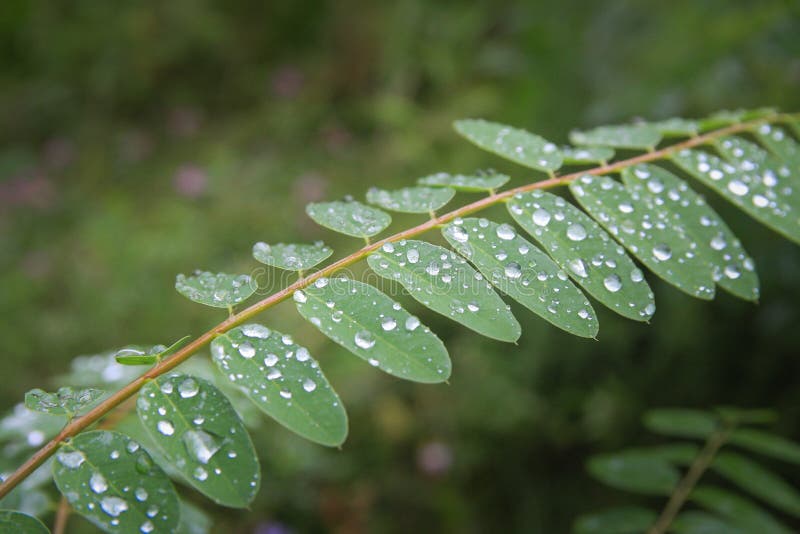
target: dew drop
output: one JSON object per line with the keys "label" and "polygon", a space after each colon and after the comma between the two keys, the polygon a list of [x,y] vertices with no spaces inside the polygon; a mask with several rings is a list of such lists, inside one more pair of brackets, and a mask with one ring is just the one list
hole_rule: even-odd
{"label": "dew drop", "polygon": [[567,231],[567,237],[572,241],[581,241],[585,239],[587,235],[586,229],[582,224],[578,223],[573,223],[568,226]]}
{"label": "dew drop", "polygon": [[419,252],[416,248],[412,248],[408,250],[407,249],[406,256],[407,259],[410,264],[416,264],[419,260]]}
{"label": "dew drop", "polygon": [[718,251],[723,249],[728,245],[722,233],[720,233],[711,238],[710,244],[711,248]]}
{"label": "dew drop", "polygon": [[516,237],[516,233],[510,225],[506,224],[502,224],[497,227],[496,232],[497,237],[503,240],[512,240]]}
{"label": "dew drop", "polygon": [[631,271],[630,275],[631,281],[635,282],[636,283],[641,282],[644,278],[643,272],[639,269],[635,268]]}
{"label": "dew drop", "polygon": [[375,344],[375,339],[369,331],[363,330],[355,334],[354,339],[355,344],[360,348],[364,349],[368,349],[372,348]]}
{"label": "dew drop", "polygon": [[104,492],[108,489],[108,485],[106,479],[102,474],[96,472],[91,475],[89,483],[91,490],[95,493],[99,494]]}
{"label": "dew drop", "polygon": [[135,490],[134,495],[135,493],[135,497],[139,502],[143,502],[146,501],[148,497],[148,493],[144,488],[140,487]]}
{"label": "dew drop", "polygon": [[285,389],[282,389],[279,393],[281,397],[285,399],[289,399],[292,397],[292,393],[289,391]]}
{"label": "dew drop", "polygon": [[449,234],[457,241],[463,243],[468,241],[469,237],[468,233],[463,227],[454,225],[450,227]]}
{"label": "dew drop", "polygon": [[272,353],[269,353],[264,359],[264,364],[268,367],[272,367],[277,363],[279,359],[278,356]]}
{"label": "dew drop", "polygon": [[724,269],[724,273],[726,277],[733,280],[739,278],[741,275],[741,270],[735,265],[727,265]]}
{"label": "dew drop", "polygon": [[84,454],[80,451],[61,451],[57,454],[57,458],[60,463],[69,469],[75,469],[81,466],[86,459]]}
{"label": "dew drop", "polygon": [[545,209],[540,208],[535,210],[532,216],[532,219],[535,224],[542,227],[547,226],[551,219],[551,214]]}
{"label": "dew drop", "polygon": [[146,520],[140,527],[140,531],[144,534],[148,534],[153,531],[155,527],[154,527],[153,523],[149,520]]}
{"label": "dew drop", "polygon": [[306,303],[308,298],[304,291],[300,290],[296,290],[293,294],[293,298],[295,302],[300,303]]}
{"label": "dew drop", "polygon": [[611,274],[605,278],[603,282],[605,288],[609,291],[613,293],[619,291],[622,286],[621,280],[619,276],[615,274]]}
{"label": "dew drop", "polygon": [[660,261],[664,261],[668,260],[672,257],[672,253],[671,248],[664,244],[659,244],[654,246],[652,250],[653,256]]}
{"label": "dew drop", "polygon": [[418,318],[414,316],[411,316],[406,319],[405,324],[405,328],[409,331],[413,331],[420,326],[420,322]]}
{"label": "dew drop", "polygon": [[384,331],[391,331],[395,329],[397,325],[397,323],[395,319],[391,317],[384,317],[381,322],[381,326]]}
{"label": "dew drop", "polygon": [[206,470],[202,467],[199,466],[194,470],[193,477],[200,481],[204,481],[208,478],[208,474]]}
{"label": "dew drop", "polygon": [[738,196],[742,196],[748,193],[749,187],[743,182],[739,180],[733,180],[728,183],[727,187],[731,193]]}
{"label": "dew drop", "polygon": [[259,324],[250,324],[244,325],[241,329],[242,333],[247,337],[265,339],[271,335],[271,331],[266,327]]}
{"label": "dew drop", "polygon": [[170,436],[174,434],[174,426],[170,421],[162,420],[157,423],[157,429],[159,433],[166,436]]}
{"label": "dew drop", "polygon": [[188,377],[182,381],[178,387],[178,391],[181,398],[190,398],[195,396],[199,391],[199,383],[194,378]]}
{"label": "dew drop", "polygon": [[128,505],[125,500],[115,496],[107,496],[100,500],[100,506],[105,513],[112,517],[117,517],[128,510]]}
{"label": "dew drop", "polygon": [[519,279],[522,273],[520,263],[513,262],[509,262],[505,267],[504,271],[506,276],[511,279]]}
{"label": "dew drop", "polygon": [[633,206],[629,203],[620,203],[618,206],[619,211],[625,214],[629,214],[633,212],[634,211]]}
{"label": "dew drop", "polygon": [[471,312],[476,312],[480,310],[480,308],[477,302],[473,301],[467,304],[467,309]]}
{"label": "dew drop", "polygon": [[307,392],[311,392],[315,390],[317,386],[315,382],[313,380],[306,378],[303,383],[303,389]]}
{"label": "dew drop", "polygon": [[585,264],[581,258],[577,258],[569,261],[568,265],[571,271],[576,275],[582,278],[588,277]]}
{"label": "dew drop", "polygon": [[207,464],[210,460],[219,450],[221,446],[217,439],[210,434],[202,430],[196,429],[190,429],[183,433],[182,440],[184,445],[191,458],[203,464]]}
{"label": "dew drop", "polygon": [[309,360],[311,356],[310,355],[309,351],[304,347],[300,347],[296,350],[295,354],[295,358],[300,362],[304,362]]}

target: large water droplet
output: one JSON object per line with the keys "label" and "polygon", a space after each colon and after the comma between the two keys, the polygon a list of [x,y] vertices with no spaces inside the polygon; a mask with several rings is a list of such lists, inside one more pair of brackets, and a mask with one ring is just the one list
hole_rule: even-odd
{"label": "large water droplet", "polygon": [[728,183],[727,187],[733,194],[738,196],[742,196],[748,193],[749,187],[743,182],[739,180],[733,180]]}
{"label": "large water droplet", "polygon": [[496,236],[502,240],[511,240],[516,237],[516,233],[514,229],[509,225],[504,223],[498,226],[496,230]]}
{"label": "large water droplet", "polygon": [[354,339],[356,345],[360,348],[364,349],[368,349],[372,348],[375,344],[375,339],[369,331],[363,330],[355,334]]}
{"label": "large water droplet", "polygon": [[124,499],[114,496],[107,496],[100,500],[100,506],[105,513],[112,517],[117,517],[128,510],[128,504]]}
{"label": "large water droplet", "polygon": [[245,342],[240,345],[238,349],[241,356],[247,359],[251,358],[255,355],[256,351],[255,347],[249,342]]}
{"label": "large water droplet", "polygon": [[195,396],[199,391],[199,383],[194,378],[188,377],[182,381],[178,388],[179,393],[182,398],[190,398]]}
{"label": "large water droplet", "polygon": [[613,293],[618,291],[622,288],[622,283],[620,277],[616,274],[611,274],[604,279],[604,287],[609,291]]}
{"label": "large water droplet", "polygon": [[546,226],[550,222],[551,218],[551,214],[545,209],[540,208],[535,210],[532,216],[532,219],[535,224],[539,226]]}
{"label": "large water droplet", "polygon": [[221,445],[215,437],[203,430],[191,429],[183,433],[182,440],[186,449],[191,457],[202,464],[207,464],[210,460],[220,449]]}
{"label": "large water droplet", "polygon": [[451,226],[449,232],[452,237],[457,241],[463,243],[469,240],[469,236],[467,231],[460,226]]}
{"label": "large water droplet", "polygon": [[264,359],[264,364],[268,367],[272,367],[277,363],[279,359],[278,356],[272,353],[269,353]]}
{"label": "large water droplet", "polygon": [[134,494],[137,501],[142,502],[146,501],[149,495],[146,489],[140,487],[135,490]]}
{"label": "large water droplet", "polygon": [[511,279],[519,279],[522,273],[520,263],[513,262],[509,262],[505,267],[504,272],[507,277]]}
{"label": "large water droplet", "polygon": [[84,454],[80,451],[59,451],[57,458],[60,463],[66,467],[70,469],[75,469],[79,467],[86,459]]}
{"label": "large water droplet", "polygon": [[577,259],[570,260],[568,264],[571,271],[576,275],[582,278],[588,277],[585,264],[582,259],[577,258]]}
{"label": "large water droplet", "polygon": [[166,436],[170,436],[174,434],[174,428],[173,424],[169,421],[165,420],[162,420],[157,423],[157,430],[162,434]]}
{"label": "large water droplet", "polygon": [[585,239],[587,235],[586,229],[582,224],[578,223],[573,223],[568,226],[567,231],[567,236],[570,240],[575,241],[581,241]]}
{"label": "large water droplet", "polygon": [[728,245],[723,234],[719,233],[712,238],[710,242],[711,248],[718,251],[723,249]]}
{"label": "large water droplet", "polygon": [[306,303],[308,298],[304,291],[300,290],[296,290],[293,294],[293,298],[295,302],[300,303]]}
{"label": "large water droplet", "polygon": [[420,326],[420,322],[418,318],[414,316],[411,316],[406,319],[405,324],[405,328],[409,331],[413,331]]}
{"label": "large water droplet", "polygon": [[89,483],[91,490],[95,493],[99,494],[104,492],[108,489],[108,485],[106,479],[102,474],[96,472],[91,475]]}
{"label": "large water droplet", "polygon": [[303,389],[307,392],[311,392],[315,390],[317,386],[315,382],[313,380],[306,378],[303,383]]}
{"label": "large water droplet", "polygon": [[248,337],[255,338],[265,339],[269,337],[271,333],[270,329],[262,325],[258,324],[250,324],[242,326],[241,330],[244,335]]}
{"label": "large water droplet", "polygon": [[144,534],[148,534],[152,532],[153,532],[154,528],[155,528],[153,523],[149,520],[146,520],[140,527],[140,531]]}
{"label": "large water droplet", "polygon": [[297,361],[302,362],[308,361],[311,357],[309,351],[304,347],[299,347],[296,351],[295,356],[297,360]]}
{"label": "large water droplet", "polygon": [[664,261],[669,260],[672,256],[672,252],[669,246],[665,244],[659,244],[654,246],[652,250],[653,256],[660,261]]}
{"label": "large water droplet", "polygon": [[416,264],[419,260],[419,252],[416,248],[412,248],[406,251],[406,257],[408,261],[408,262],[412,264]]}
{"label": "large water droplet", "polygon": [[738,279],[741,275],[741,271],[738,266],[734,265],[727,265],[724,269],[724,275],[730,279]]}
{"label": "large water droplet", "polygon": [[381,322],[381,326],[384,331],[390,331],[394,330],[397,324],[395,319],[391,317],[384,317]]}
{"label": "large water droplet", "polygon": [[202,467],[199,466],[194,470],[193,477],[200,481],[205,481],[208,477],[208,472]]}

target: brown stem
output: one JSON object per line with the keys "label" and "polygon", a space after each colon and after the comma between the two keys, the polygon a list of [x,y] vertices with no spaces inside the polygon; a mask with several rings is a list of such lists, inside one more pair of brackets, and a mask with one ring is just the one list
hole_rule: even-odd
{"label": "brown stem", "polygon": [[52,531],[52,534],[65,534],[67,522],[71,511],[67,498],[62,496],[59,502]]}
{"label": "brown stem", "polygon": [[654,525],[648,530],[648,534],[665,534],[702,476],[712,463],[717,453],[727,440],[732,428],[727,426],[709,436],[704,447],[693,461],[688,470],[676,487]]}
{"label": "brown stem", "polygon": [[763,123],[797,120],[797,115],[776,114],[772,116],[728,126],[655,151],[610,164],[557,177],[553,177],[488,196],[389,237],[370,244],[326,267],[305,277],[226,319],[117,391],[83,416],[73,420],[56,436],[35,453],[0,485],[0,499],[6,495],[32,472],[54,454],[60,443],[76,435],[93,424],[134,394],[148,381],[158,377],[178,366],[220,334],[233,328],[288,298],[297,290],[305,288],[320,278],[330,276],[340,270],[357,262],[386,243],[411,238],[435,228],[456,218],[471,214],[510,198],[515,194],[564,185],[583,175],[603,175],[619,171],[632,165],[663,159],[681,150],[702,145],[722,136],[734,134],[752,129]]}

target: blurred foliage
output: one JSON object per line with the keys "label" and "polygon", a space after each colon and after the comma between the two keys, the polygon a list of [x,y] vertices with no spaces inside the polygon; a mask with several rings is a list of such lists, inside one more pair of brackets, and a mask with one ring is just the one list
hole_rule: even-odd
{"label": "blurred foliage", "polygon": [[[477,1],[371,3],[359,0],[288,2],[126,0],[121,2],[5,0],[0,20],[0,351],[5,382],[0,399],[9,409],[31,387],[53,388],[72,357],[136,343],[165,343],[188,333],[198,335],[225,315],[191,304],[173,291],[174,274],[200,269],[254,273],[253,242],[326,239],[340,257],[360,244],[317,228],[303,213],[306,202],[353,194],[360,198],[370,185],[394,188],[436,171],[467,172],[492,165],[524,184],[531,176],[462,142],[449,130],[452,119],[479,116],[513,124],[563,142],[568,128],[639,117],[701,116],[721,108],[771,106],[800,111],[800,5],[790,0],[641,2]],[[756,259],[762,280],[762,303],[755,307],[721,294],[714,303],[697,302],[653,280],[658,311],[651,325],[638,325],[599,310],[600,341],[574,339],[520,310],[524,336],[513,350],[426,313],[427,322],[443,337],[455,360],[450,386],[421,386],[388,379],[327,341],[285,304],[268,313],[262,321],[300,339],[319,359],[350,411],[351,435],[342,452],[308,444],[264,418],[255,438],[262,457],[265,484],[250,512],[215,510],[218,531],[475,531],[565,532],[577,514],[627,499],[588,480],[582,465],[590,452],[637,443],[639,417],[646,407],[731,405],[772,407],[782,414],[776,430],[787,436],[800,436],[800,392],[796,389],[800,284],[800,250],[712,198],[713,203]],[[267,269],[255,272],[269,288],[286,282]],[[393,229],[418,219],[397,216]]]}

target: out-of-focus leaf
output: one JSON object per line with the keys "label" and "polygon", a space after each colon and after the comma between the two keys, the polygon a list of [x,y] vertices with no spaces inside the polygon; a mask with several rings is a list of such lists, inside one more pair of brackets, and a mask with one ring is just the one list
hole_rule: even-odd
{"label": "out-of-focus leaf", "polygon": [[288,244],[280,243],[272,245],[260,241],[254,245],[252,251],[253,257],[261,263],[281,269],[295,271],[302,271],[312,268],[332,255],[334,250],[318,241],[312,244]]}
{"label": "out-of-focus leaf", "polygon": [[151,365],[155,363],[176,351],[191,336],[185,336],[168,347],[164,345],[157,345],[147,348],[133,345],[120,349],[115,353],[114,357],[117,362],[123,365]]}
{"label": "out-of-focus leaf", "polygon": [[248,397],[262,410],[287,428],[310,440],[329,446],[337,446],[344,442],[347,432],[347,417],[341,401],[306,348],[296,344],[291,337],[258,324],[248,324],[223,333],[212,342],[211,350],[213,359],[224,376],[241,388]]}
{"label": "out-of-focus leaf", "polygon": [[407,213],[426,213],[433,212],[450,202],[455,194],[455,189],[444,187],[408,187],[397,190],[385,190],[377,188],[371,188],[367,193],[367,202],[391,211]]}
{"label": "out-of-focus leaf", "polygon": [[451,364],[447,351],[440,339],[415,317],[411,315],[398,303],[371,285],[344,278],[322,278],[306,289],[295,293],[294,299],[300,314],[331,339],[368,363],[390,374],[409,380],[427,383],[436,383],[444,381],[450,376]]}
{"label": "out-of-focus leaf", "polygon": [[565,164],[604,164],[611,160],[614,156],[615,152],[612,148],[599,146],[595,147],[580,147],[562,146],[560,149]]}
{"label": "out-of-focus leaf", "polygon": [[335,201],[333,202],[313,203],[306,205],[306,213],[317,223],[334,231],[355,237],[368,238],[381,232],[390,224],[392,219],[390,215],[378,209],[370,207],[355,201]]}
{"label": "out-of-focus leaf", "polygon": [[644,425],[651,431],[662,435],[705,439],[719,428],[717,419],[714,415],[703,411],[691,409],[656,409],[646,413],[644,417]]}
{"label": "out-of-focus leaf", "polygon": [[579,517],[574,526],[573,534],[640,534],[646,531],[657,520],[657,514],[649,509],[638,507],[621,507]]}
{"label": "out-of-focus leaf", "polygon": [[590,458],[588,469],[593,476],[604,483],[618,489],[649,495],[670,495],[680,478],[680,474],[676,468],[665,460],[650,454],[635,451],[600,455]]}
{"label": "out-of-focus leaf", "polygon": [[78,435],[60,446],[53,464],[54,479],[59,490],[67,499],[72,509],[106,532],[170,532],[178,526],[180,512],[178,497],[172,484],[164,473],[138,443],[118,432],[106,431],[90,431]]}
{"label": "out-of-focus leaf", "polygon": [[698,134],[700,130],[699,124],[694,120],[679,118],[672,118],[656,122],[649,122],[648,124],[655,128],[663,137],[690,137]]}
{"label": "out-of-focus leaf", "polygon": [[701,486],[695,488],[690,495],[690,499],[701,506],[725,518],[731,525],[740,528],[749,533],[770,534],[788,534],[791,530],[779,522],[763,509],[749,500],[721,488],[710,486]]}
{"label": "out-of-focus leaf", "polygon": [[25,396],[25,406],[29,409],[38,412],[71,417],[92,404],[105,394],[103,390],[92,388],[81,388],[77,389],[67,386],[59,388],[57,392],[49,393],[37,388],[27,392]]}
{"label": "out-of-focus leaf", "polygon": [[182,274],[177,275],[175,285],[176,290],[182,295],[195,302],[214,307],[225,308],[237,305],[247,299],[257,290],[257,283],[248,275],[235,275],[222,273],[198,272],[188,277]]}
{"label": "out-of-focus leaf", "polygon": [[712,464],[714,470],[744,490],[773,506],[796,517],[800,517],[800,493],[782,479],[758,464],[738,454],[727,452],[722,452],[717,456]]}
{"label": "out-of-focus leaf", "polygon": [[794,442],[784,438],[761,430],[745,428],[740,428],[735,430],[730,434],[729,439],[730,443],[757,453],[772,457],[783,461],[800,464],[800,445]]}
{"label": "out-of-focus leaf", "polygon": [[368,257],[369,266],[379,275],[398,282],[405,287],[412,297],[431,309],[485,336],[503,341],[515,342],[521,334],[520,325],[484,277],[467,264],[464,258],[442,247],[425,242],[413,240],[405,240],[397,243],[388,243],[381,249]]}
{"label": "out-of-focus leaf", "polygon": [[467,119],[455,121],[454,127],[457,132],[479,147],[502,157],[531,168],[547,172],[554,171],[561,167],[563,160],[557,146],[541,137],[521,129],[514,128],[509,126],[480,119]]}
{"label": "out-of-focus leaf", "polygon": [[260,482],[259,464],[250,438],[243,424],[226,397],[208,381],[195,377],[175,373],[152,380],[141,389],[137,401],[137,412],[143,424],[161,451],[191,485],[217,503],[225,506],[244,508],[251,502],[258,490]]}
{"label": "out-of-focus leaf", "polygon": [[20,512],[9,510],[0,510],[0,532],[11,534],[48,534],[50,530],[38,519]]}
{"label": "out-of-focus leaf", "polygon": [[677,515],[671,526],[670,531],[679,534],[752,534],[747,531],[738,528],[712,515],[705,512],[695,511],[684,511]]}
{"label": "out-of-focus leaf", "polygon": [[483,219],[468,218],[459,220],[443,229],[443,235],[455,249],[477,267],[480,272],[498,289],[557,327],[576,335],[584,337],[596,337],[598,324],[593,308],[581,291],[570,282],[568,276],[543,252],[523,238],[509,224],[499,224]]}

